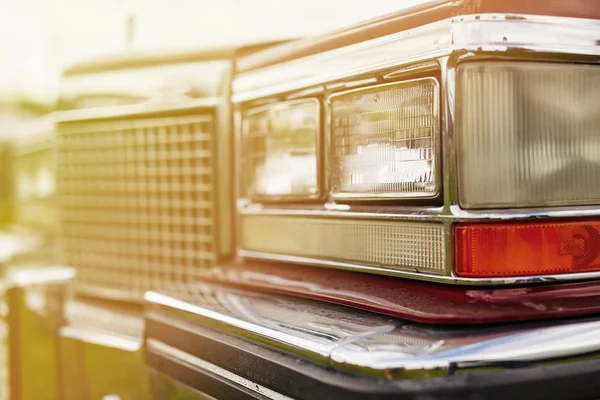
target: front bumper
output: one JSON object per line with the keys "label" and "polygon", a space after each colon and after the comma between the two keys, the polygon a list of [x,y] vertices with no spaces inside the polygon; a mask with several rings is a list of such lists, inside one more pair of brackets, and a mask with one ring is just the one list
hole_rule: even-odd
{"label": "front bumper", "polygon": [[213,284],[194,284],[182,289],[150,292],[146,295],[145,338],[145,362],[153,368],[213,397],[228,399],[264,398],[277,399],[360,399],[413,398],[441,399],[456,398],[558,398],[573,399],[596,398],[600,390],[600,321],[593,318],[543,322],[463,327],[434,327],[317,301],[246,291]]}

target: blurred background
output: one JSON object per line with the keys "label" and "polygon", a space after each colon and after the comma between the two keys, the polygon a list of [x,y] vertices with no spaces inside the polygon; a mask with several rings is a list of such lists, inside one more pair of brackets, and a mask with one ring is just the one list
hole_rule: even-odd
{"label": "blurred background", "polygon": [[14,232],[27,239],[27,231],[33,229],[36,233],[52,231],[55,217],[52,212],[53,178],[52,124],[49,116],[54,109],[59,88],[61,71],[67,66],[83,61],[110,55],[132,52],[142,53],[237,45],[310,36],[385,14],[423,2],[419,0],[371,0],[367,2],[355,0],[153,0],[0,0],[0,119],[0,244],[0,260],[17,251],[23,242],[16,243]]}
{"label": "blurred background", "polygon": [[[97,0],[0,0],[0,265],[10,258],[11,265],[32,263],[31,254],[49,260],[55,253],[56,215],[54,209],[54,150],[51,116],[59,91],[61,71],[67,66],[98,57],[131,52],[142,53],[237,45],[309,36],[332,30],[422,2],[418,0],[370,0],[366,2],[357,0]],[[0,400],[6,397],[5,347],[0,344]],[[0,339],[4,336],[4,328],[0,323]]]}

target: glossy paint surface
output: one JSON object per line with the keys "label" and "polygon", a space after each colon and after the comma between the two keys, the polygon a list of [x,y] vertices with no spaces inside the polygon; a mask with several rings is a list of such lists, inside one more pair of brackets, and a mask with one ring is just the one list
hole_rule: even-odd
{"label": "glossy paint surface", "polygon": [[520,287],[510,287],[495,289],[457,287],[382,276],[280,263],[247,263],[226,265],[206,271],[200,278],[204,281],[236,286],[249,289],[308,298],[344,305],[419,322],[435,324],[478,324],[596,314],[600,314],[600,281]]}

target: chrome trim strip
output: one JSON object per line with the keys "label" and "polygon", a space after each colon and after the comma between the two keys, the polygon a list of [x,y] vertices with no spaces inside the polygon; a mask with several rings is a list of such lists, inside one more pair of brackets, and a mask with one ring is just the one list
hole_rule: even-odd
{"label": "chrome trim strip", "polygon": [[173,347],[168,345],[161,341],[150,338],[145,341],[146,348],[153,352],[182,361],[192,366],[214,374],[253,391],[272,400],[292,400],[291,398],[270,389],[240,376],[232,372]]}
{"label": "chrome trim strip", "polygon": [[486,51],[505,52],[513,49],[529,51],[599,55],[600,49],[596,42],[599,33],[600,22],[596,20],[573,18],[526,15],[482,14],[451,18],[379,38],[249,72],[239,75],[233,82],[234,93],[233,102],[238,103],[286,92],[290,92],[333,81],[397,66],[404,64],[418,63],[445,56],[459,50],[468,51]]}
{"label": "chrome trim strip", "polygon": [[[385,325],[379,325],[385,320],[378,315],[346,307],[304,299],[237,291],[213,285],[194,285],[185,292],[174,292],[169,295],[150,291],[146,297],[149,308],[148,319],[158,315],[165,323],[194,327],[188,321],[234,334],[271,347],[282,348],[275,343],[264,341],[265,334],[283,339],[289,344],[285,350],[299,357],[313,359],[324,358],[326,365],[347,373],[361,374],[388,379],[451,375],[458,370],[492,367],[528,367],[538,362],[562,362],[580,357],[600,358],[600,321],[523,323],[507,325],[471,326],[465,329],[441,326],[433,327],[396,319],[388,319]],[[324,348],[321,342],[333,333],[345,332],[345,328],[350,328],[345,337],[339,336]],[[239,331],[231,331],[230,326],[240,327]],[[374,329],[363,329],[370,325]]]}
{"label": "chrome trim strip", "polygon": [[[241,336],[251,333],[250,338],[256,340],[259,336],[261,342],[286,351],[307,351],[312,360],[324,364],[332,349],[342,343],[347,343],[364,336],[391,331],[395,326],[388,323],[388,318],[374,316],[352,323],[339,322],[330,317],[332,311],[327,315],[313,315],[294,306],[286,308],[278,304],[267,303],[268,296],[244,296],[235,292],[213,290],[209,285],[194,285],[202,295],[199,302],[192,296],[186,301],[179,298],[153,291],[147,292],[144,297],[147,303],[169,309],[178,310],[200,318],[204,323]],[[293,320],[277,320],[277,311],[285,313],[284,318],[295,316]],[[267,316],[260,312],[264,306],[270,311]],[[151,311],[147,311],[147,318],[157,318]],[[157,311],[156,315],[161,318],[165,311]],[[301,327],[302,322],[308,323],[308,327]],[[323,311],[327,314],[329,308],[323,307]],[[210,303],[208,299],[215,299]]]}
{"label": "chrome trim strip", "polygon": [[451,272],[446,276],[427,273],[418,273],[393,269],[321,259],[251,251],[239,248],[237,252],[239,257],[246,258],[270,261],[287,262],[318,267],[323,267],[391,276],[449,284],[487,286],[504,285],[536,284],[578,281],[600,279],[600,272],[595,272],[564,274],[544,275],[525,277],[474,278],[467,278],[455,276]]}
{"label": "chrome trim strip", "polygon": [[384,208],[380,206],[365,206],[346,204],[328,203],[314,207],[292,208],[274,207],[257,204],[238,203],[238,214],[295,216],[316,217],[358,218],[366,219],[399,220],[422,220],[444,222],[472,222],[483,221],[490,222],[536,220],[547,218],[573,219],[578,218],[600,218],[600,206],[573,206],[514,209],[464,210],[457,205],[443,206],[388,206]]}
{"label": "chrome trim strip", "polygon": [[[430,371],[441,370],[449,372],[456,369],[495,367],[507,367],[515,363],[526,364],[589,355],[598,358],[600,349],[600,322],[595,321],[552,327],[534,329],[484,337],[480,340],[468,340],[460,344],[451,344],[452,339],[430,340],[421,342],[414,340],[414,345],[410,340],[402,341],[404,335],[401,328],[395,332],[337,348],[332,352],[331,361],[333,367],[343,370],[358,368],[363,371],[368,371],[384,377],[386,371],[400,370],[397,377],[410,376],[411,371]],[[398,341],[394,344],[394,335]]]}
{"label": "chrome trim strip", "polygon": [[259,215],[290,216],[307,217],[368,219],[421,221],[442,222],[453,217],[442,214],[442,207],[421,207],[417,206],[403,207],[386,207],[383,212],[379,211],[383,208],[380,206],[368,208],[364,207],[348,205],[342,206],[334,203],[327,203],[323,206],[318,208],[295,208],[267,207],[260,204],[254,204],[246,205],[241,202],[238,206],[238,213],[241,215]]}

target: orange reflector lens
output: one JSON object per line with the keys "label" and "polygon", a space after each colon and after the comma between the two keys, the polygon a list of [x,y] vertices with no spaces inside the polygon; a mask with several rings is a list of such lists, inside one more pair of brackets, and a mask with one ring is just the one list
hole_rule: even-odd
{"label": "orange reflector lens", "polygon": [[456,245],[456,256],[455,271],[458,276],[467,277],[502,277],[555,274],[600,271],[600,221],[571,221],[569,222],[538,222],[477,224],[473,223],[457,224],[455,229]]}

